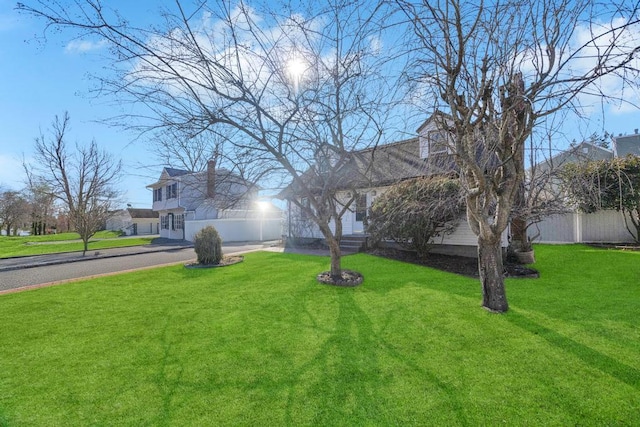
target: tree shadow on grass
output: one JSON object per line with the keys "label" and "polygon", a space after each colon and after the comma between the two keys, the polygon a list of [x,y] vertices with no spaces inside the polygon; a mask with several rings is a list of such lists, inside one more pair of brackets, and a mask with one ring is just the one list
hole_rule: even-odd
{"label": "tree shadow on grass", "polygon": [[627,384],[635,389],[640,390],[640,370],[631,366],[625,364],[615,359],[563,335],[530,319],[517,311],[512,310],[504,317],[518,327],[530,333],[541,337],[554,346],[572,354],[588,365]]}
{"label": "tree shadow on grass", "polygon": [[[306,320],[314,327],[321,327],[328,335],[311,360],[292,372],[286,383],[290,385],[286,413],[287,423],[296,423],[296,407],[300,405],[304,399],[300,394],[300,387],[307,387],[304,391],[318,407],[315,416],[311,423],[315,425],[325,425],[333,423],[344,423],[357,419],[364,423],[368,420],[386,424],[394,424],[398,422],[398,413],[388,409],[402,406],[402,402],[394,402],[398,397],[387,395],[386,391],[394,379],[392,370],[384,359],[392,359],[437,388],[446,395],[457,419],[463,425],[467,424],[463,407],[457,396],[457,391],[440,380],[437,374],[426,371],[397,351],[375,331],[373,323],[367,314],[356,302],[352,288],[339,291],[337,298],[338,310],[334,327],[329,329],[316,319],[309,309],[305,307]],[[305,378],[313,377],[313,373],[320,373],[317,380],[310,384],[305,382]],[[410,420],[416,414],[406,413]]]}

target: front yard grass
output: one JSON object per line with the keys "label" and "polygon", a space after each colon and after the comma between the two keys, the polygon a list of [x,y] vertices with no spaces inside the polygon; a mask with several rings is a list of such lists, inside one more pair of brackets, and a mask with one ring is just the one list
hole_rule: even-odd
{"label": "front yard grass", "polygon": [[480,286],[476,280],[413,265],[360,254],[343,258],[344,267],[362,272],[366,280],[359,288],[338,288],[316,284],[314,274],[327,269],[329,258],[264,252],[246,254],[244,263],[219,269],[189,270],[179,266],[137,272],[0,296],[0,425],[449,425],[634,425],[640,417],[640,252],[609,251],[577,246],[538,246],[536,256],[541,279],[508,279],[507,288],[512,310],[501,316],[480,309]]}
{"label": "front yard grass", "polygon": [[[53,253],[83,251],[83,245],[77,233],[60,233],[60,234],[33,236],[0,236],[0,258],[37,255]],[[110,231],[100,231],[89,240],[89,250],[95,250],[131,246],[137,246],[150,244],[153,239],[148,237],[120,238],[118,233]]]}

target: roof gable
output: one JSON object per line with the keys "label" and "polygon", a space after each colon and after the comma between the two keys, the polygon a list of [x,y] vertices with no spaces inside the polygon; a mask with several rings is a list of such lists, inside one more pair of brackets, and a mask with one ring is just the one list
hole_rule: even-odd
{"label": "roof gable", "polygon": [[169,168],[165,167],[162,172],[166,172],[167,176],[173,178],[181,176],[187,174],[193,173],[193,172],[186,170],[173,168]]}

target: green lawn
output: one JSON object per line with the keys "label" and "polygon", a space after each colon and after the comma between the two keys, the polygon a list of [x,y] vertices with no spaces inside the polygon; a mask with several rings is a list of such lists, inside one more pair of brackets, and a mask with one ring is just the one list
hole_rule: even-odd
{"label": "green lawn", "polygon": [[541,279],[511,279],[506,282],[512,310],[501,316],[480,309],[480,287],[476,280],[362,254],[344,257],[344,267],[363,272],[366,282],[359,288],[336,288],[315,284],[314,274],[328,268],[328,258],[264,252],[247,254],[244,263],[213,270],[188,270],[179,265],[0,296],[0,425],[16,426],[117,425],[319,425],[447,425],[555,425],[566,426],[637,425],[640,413],[640,252],[606,251],[577,246],[538,246],[536,256]]}
{"label": "green lawn", "polygon": [[[0,236],[0,258],[36,255],[51,253],[82,251],[83,247],[82,241],[77,233],[61,233],[61,234],[34,236]],[[118,233],[111,231],[100,231],[93,236],[89,243],[89,250],[105,249],[119,247],[145,245],[151,243],[152,238],[148,237],[126,238],[120,238]]]}

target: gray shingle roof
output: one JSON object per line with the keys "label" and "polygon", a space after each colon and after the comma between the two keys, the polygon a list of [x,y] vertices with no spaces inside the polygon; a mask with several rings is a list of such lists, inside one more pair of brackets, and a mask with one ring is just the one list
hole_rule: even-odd
{"label": "gray shingle roof", "polygon": [[187,170],[178,169],[165,167],[164,169],[170,177],[176,177],[181,176],[187,174],[194,173]]}
{"label": "gray shingle roof", "polygon": [[[448,173],[455,170],[453,158],[449,154],[433,155],[426,159],[420,158],[419,137],[351,152],[351,158],[340,170],[335,172],[337,176],[338,189],[382,187],[407,179],[439,173]],[[280,193],[277,197],[284,198],[296,193],[296,186],[292,183]],[[302,179],[311,180],[314,176],[318,179],[313,167],[302,175]]]}
{"label": "gray shingle roof", "polygon": [[127,210],[132,218],[158,218],[160,214],[156,211],[151,210],[153,209],[133,208],[128,208]]}

